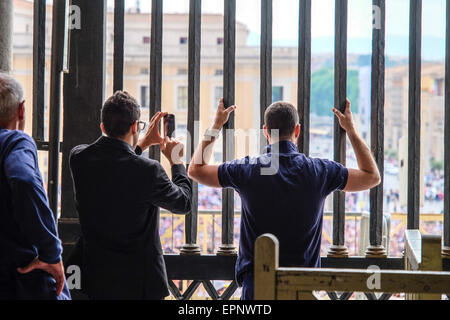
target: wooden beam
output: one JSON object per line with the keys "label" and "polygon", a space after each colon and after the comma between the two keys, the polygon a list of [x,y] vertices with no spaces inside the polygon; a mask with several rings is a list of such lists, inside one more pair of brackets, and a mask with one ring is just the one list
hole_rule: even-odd
{"label": "wooden beam", "polygon": [[378,271],[381,287],[368,290],[368,282],[374,274],[370,273],[366,270],[350,270],[328,269],[315,270],[307,269],[291,269],[279,268],[276,275],[277,286],[277,290],[304,291],[327,291],[350,292],[370,292],[393,293],[448,293],[450,290],[450,273],[446,272],[432,272],[388,271]]}
{"label": "wooden beam", "polygon": [[255,280],[254,284],[255,300],[275,300],[277,297],[277,292],[276,274],[279,267],[279,243],[277,238],[270,234],[265,234],[258,238],[255,245]]}

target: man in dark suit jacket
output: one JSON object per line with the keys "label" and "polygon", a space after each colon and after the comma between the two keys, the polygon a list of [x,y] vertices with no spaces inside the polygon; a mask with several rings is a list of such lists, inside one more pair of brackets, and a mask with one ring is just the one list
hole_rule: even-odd
{"label": "man in dark suit jacket", "polygon": [[[125,92],[118,92],[106,102],[102,109],[102,130],[105,135],[91,145],[82,145],[73,149],[70,156],[70,163],[74,184],[77,209],[79,213],[83,242],[83,288],[92,299],[162,299],[169,295],[167,284],[167,277],[159,235],[159,221],[158,206],[177,214],[190,213],[192,193],[191,184],[182,161],[183,145],[175,140],[161,137],[159,133],[159,123],[166,113],[157,113],[151,121],[146,136],[139,140],[139,134],[145,127],[145,123],[140,121],[140,108],[135,99]],[[141,156],[142,152],[153,145],[159,145],[172,166],[172,182],[168,177],[162,166],[157,162]]]}

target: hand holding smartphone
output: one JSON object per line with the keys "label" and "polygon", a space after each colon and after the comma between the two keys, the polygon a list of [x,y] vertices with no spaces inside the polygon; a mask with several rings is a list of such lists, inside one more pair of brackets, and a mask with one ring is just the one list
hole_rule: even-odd
{"label": "hand holding smartphone", "polygon": [[175,126],[175,115],[171,114],[169,114],[164,117],[164,136],[170,138],[174,138]]}

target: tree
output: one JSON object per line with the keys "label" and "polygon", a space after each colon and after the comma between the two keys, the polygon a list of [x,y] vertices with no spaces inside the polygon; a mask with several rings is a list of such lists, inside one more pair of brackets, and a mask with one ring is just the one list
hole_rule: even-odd
{"label": "tree", "polygon": [[[332,116],[331,110],[334,105],[334,70],[330,68],[322,68],[312,74],[311,83],[311,112],[321,116]],[[352,101],[352,111],[357,114],[359,109],[358,103],[359,93],[359,72],[356,70],[348,70],[347,90],[349,99]]]}

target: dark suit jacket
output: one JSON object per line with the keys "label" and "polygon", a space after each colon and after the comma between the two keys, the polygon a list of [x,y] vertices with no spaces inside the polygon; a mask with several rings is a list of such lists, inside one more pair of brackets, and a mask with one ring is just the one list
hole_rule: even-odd
{"label": "dark suit jacket", "polygon": [[191,209],[192,187],[184,166],[178,165],[172,167],[172,182],[168,177],[163,168],[159,163],[136,154],[130,145],[122,141],[105,137],[102,137],[92,145],[82,145],[73,149],[70,156],[70,165],[74,183],[76,204],[79,215],[84,245],[83,264],[83,278],[84,290],[91,297],[101,299],[158,299],[168,296],[167,278],[159,234],[159,221],[158,206],[177,214],[187,214]]}

